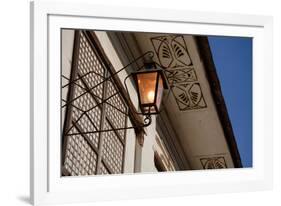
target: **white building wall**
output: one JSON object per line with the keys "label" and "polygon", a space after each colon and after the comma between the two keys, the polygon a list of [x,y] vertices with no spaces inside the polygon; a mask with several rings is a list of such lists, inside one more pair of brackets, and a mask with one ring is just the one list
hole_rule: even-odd
{"label": "white building wall", "polygon": [[[61,39],[62,43],[61,46],[61,69],[62,75],[63,75],[68,78],[70,78],[70,74],[72,62],[73,49],[74,41],[74,30],[67,30],[63,29],[61,35],[62,38]],[[68,87],[66,87],[61,91],[62,93],[62,97],[65,101],[67,99]],[[62,109],[62,118],[61,120],[62,124],[64,123],[66,106],[65,108],[64,106]],[[68,82],[66,79],[62,78],[62,85],[68,84],[66,83]]]}

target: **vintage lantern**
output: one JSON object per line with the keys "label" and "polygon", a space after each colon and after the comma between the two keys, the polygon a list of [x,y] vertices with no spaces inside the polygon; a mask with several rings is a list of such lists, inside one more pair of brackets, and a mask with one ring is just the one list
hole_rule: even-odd
{"label": "vintage lantern", "polygon": [[133,78],[135,83],[138,95],[139,103],[140,108],[143,115],[145,115],[158,114],[160,110],[160,107],[164,89],[168,89],[168,83],[163,70],[156,63],[152,61],[144,64],[144,69],[137,72],[132,73]]}

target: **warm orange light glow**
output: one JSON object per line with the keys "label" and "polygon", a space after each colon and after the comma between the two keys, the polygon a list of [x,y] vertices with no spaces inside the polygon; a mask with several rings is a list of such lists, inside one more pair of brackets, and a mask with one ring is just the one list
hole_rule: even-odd
{"label": "warm orange light glow", "polygon": [[140,100],[141,104],[149,104],[154,102],[155,96],[156,95],[155,93],[157,76],[157,72],[152,72],[148,73],[141,73],[137,75],[138,88],[139,90]]}
{"label": "warm orange light glow", "polygon": [[154,100],[155,92],[153,90],[149,90],[151,91],[148,91],[147,96],[147,98],[149,102],[153,102]]}
{"label": "warm orange light glow", "polygon": [[154,70],[142,71],[133,73],[135,83],[136,83],[139,100],[139,105],[143,114],[158,114],[160,111],[161,102],[164,90],[167,86],[167,83],[164,78],[165,77],[163,71],[159,69],[158,70]]}

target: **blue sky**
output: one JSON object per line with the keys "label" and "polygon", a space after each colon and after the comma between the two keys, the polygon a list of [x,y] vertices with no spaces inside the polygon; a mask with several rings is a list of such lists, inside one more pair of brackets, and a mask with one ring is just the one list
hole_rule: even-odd
{"label": "blue sky", "polygon": [[217,72],[221,85],[223,94],[232,126],[242,161],[243,167],[252,167],[252,38],[238,37],[209,36],[208,38]]}

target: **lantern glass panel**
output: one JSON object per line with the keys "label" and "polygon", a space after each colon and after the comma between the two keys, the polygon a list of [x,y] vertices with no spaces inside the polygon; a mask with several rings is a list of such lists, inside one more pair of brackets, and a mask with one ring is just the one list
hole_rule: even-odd
{"label": "lantern glass panel", "polygon": [[139,91],[140,99],[141,104],[150,104],[154,103],[155,97],[156,84],[157,76],[157,72],[150,72],[148,73],[141,73],[137,74],[137,78]]}
{"label": "lantern glass panel", "polygon": [[158,78],[159,78],[158,83],[157,94],[156,105],[159,111],[160,106],[163,93],[164,88],[163,85],[163,80],[161,75],[159,73]]}

